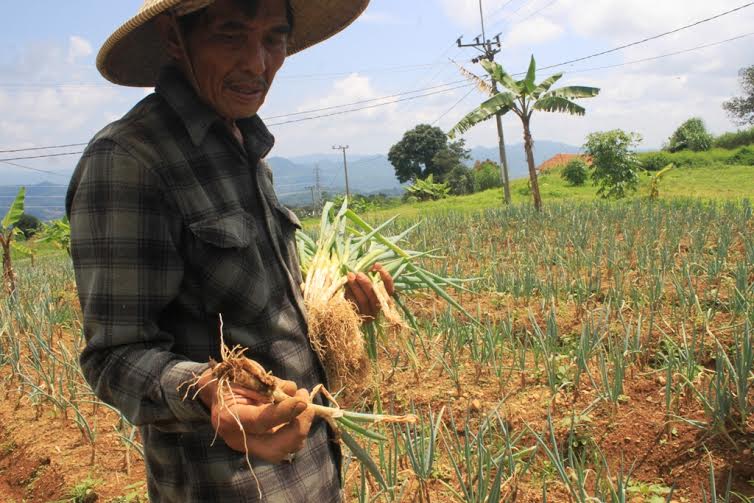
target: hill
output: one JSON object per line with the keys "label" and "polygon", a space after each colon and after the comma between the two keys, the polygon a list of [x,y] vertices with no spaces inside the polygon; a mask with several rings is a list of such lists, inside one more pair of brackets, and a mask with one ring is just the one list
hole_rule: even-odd
{"label": "hill", "polygon": [[[274,156],[267,159],[274,173],[275,186],[281,201],[290,206],[302,206],[311,202],[311,187],[316,184],[315,168],[319,167],[322,191],[332,194],[345,192],[345,182],[342,155],[338,153],[329,153],[289,157]],[[50,181],[47,174],[27,171],[15,168],[3,169],[3,184],[0,188],[0,214],[4,214],[16,195],[19,186],[24,183],[27,187],[27,197],[26,206],[29,213],[44,220],[60,218],[64,213],[64,203],[68,177],[72,171],[60,171],[63,175]],[[403,193],[403,189],[395,177],[394,169],[385,155],[348,155],[349,183],[351,191],[363,194],[383,193],[389,195],[399,195]],[[515,144],[507,147],[511,179],[526,177],[527,173],[523,144]],[[578,147],[555,142],[542,141],[536,143],[535,159],[538,164],[555,154],[578,152]],[[471,148],[471,157],[468,164],[487,159],[499,160],[498,147],[478,147]]]}
{"label": "hill", "polygon": [[[738,202],[748,198],[754,205],[754,166],[720,165],[712,165],[700,167],[681,167],[669,172],[660,183],[660,199],[691,198],[705,201]],[[503,203],[502,189],[493,189],[483,192],[462,196],[454,196],[438,201],[402,204],[368,213],[367,220],[374,222],[382,221],[397,215],[403,218],[414,219],[420,216],[451,211],[479,211],[500,207]],[[597,189],[589,183],[580,187],[574,187],[567,184],[561,177],[562,168],[557,168],[539,177],[540,189],[544,205],[570,202],[587,202],[597,200]],[[511,182],[512,201],[514,205],[531,204],[531,198],[526,178]],[[650,176],[642,173],[638,191],[625,200],[646,199],[649,195],[651,180]]]}

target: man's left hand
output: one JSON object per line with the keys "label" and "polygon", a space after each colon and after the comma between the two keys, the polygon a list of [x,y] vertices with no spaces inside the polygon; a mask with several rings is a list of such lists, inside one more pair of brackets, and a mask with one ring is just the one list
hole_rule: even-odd
{"label": "man's left hand", "polygon": [[[355,304],[359,313],[365,321],[372,322],[377,316],[381,308],[380,302],[375,293],[372,282],[364,273],[353,274],[349,272],[346,287],[346,298]],[[378,272],[389,296],[394,296],[394,281],[390,274],[379,264],[375,264],[370,271],[374,272]]]}

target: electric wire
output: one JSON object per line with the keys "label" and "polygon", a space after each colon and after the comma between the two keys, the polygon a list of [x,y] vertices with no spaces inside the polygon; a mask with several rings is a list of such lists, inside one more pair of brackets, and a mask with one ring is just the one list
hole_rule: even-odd
{"label": "electric wire", "polygon": [[754,5],[753,1],[738,7],[707,18],[695,22],[670,31],[665,32],[660,34],[637,41],[619,46],[608,50],[560,63],[539,68],[540,71],[564,66],[609,54],[628,48],[643,44],[647,42],[656,40],[700,25],[743,10]]}

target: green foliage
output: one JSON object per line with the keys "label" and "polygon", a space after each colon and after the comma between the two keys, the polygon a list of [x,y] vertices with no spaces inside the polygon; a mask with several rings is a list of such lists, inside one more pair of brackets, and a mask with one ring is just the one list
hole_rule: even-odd
{"label": "green foliage", "polygon": [[[552,76],[536,85],[536,62],[533,54],[526,76],[523,80],[515,81],[499,64],[483,59],[481,64],[493,80],[501,85],[505,90],[494,95],[464,117],[449,131],[448,136],[451,138],[464,133],[476,125],[497,115],[504,115],[512,111],[521,119],[524,132],[524,140],[528,165],[533,167],[534,163],[532,150],[533,142],[530,128],[531,116],[535,110],[547,112],[560,112],[575,115],[584,115],[586,110],[571,100],[592,97],[599,95],[600,89],[581,86],[572,86],[552,90],[551,87],[563,76],[562,72]],[[535,207],[541,210],[542,203],[539,191],[536,172],[532,169],[530,173],[532,192]],[[472,80],[482,88],[489,87],[476,76],[468,74]]]}
{"label": "green foliage", "polygon": [[450,187],[450,194],[455,195],[473,194],[475,188],[474,175],[472,171],[462,165],[458,165],[446,176],[445,183]]}
{"label": "green foliage", "polygon": [[431,174],[442,180],[444,176],[461,163],[461,160],[468,157],[468,151],[464,150],[464,141],[449,143],[448,138],[441,129],[425,124],[420,124],[413,129],[405,133],[401,141],[392,146],[389,152],[388,158],[395,170],[396,176],[401,184],[412,180],[425,178]]}
{"label": "green foliage", "polygon": [[660,194],[659,191],[660,181],[668,172],[674,168],[674,164],[668,164],[668,165],[655,174],[652,178],[652,183],[650,189],[650,199],[654,200],[658,199]]}
{"label": "green foliage", "polygon": [[701,118],[691,118],[682,124],[673,134],[668,141],[667,150],[671,152],[676,152],[684,150],[689,150],[697,152],[709,150],[712,146],[714,141],[712,135],[707,131],[704,123]]}
{"label": "green foliage", "polygon": [[502,179],[499,165],[490,160],[486,160],[483,162],[477,162],[473,168],[474,188],[474,192],[487,190],[503,186],[502,185]]}
{"label": "green foliage", "polygon": [[442,199],[448,197],[450,190],[449,186],[445,183],[435,183],[433,175],[429,175],[425,180],[420,179],[414,180],[414,184],[405,189],[409,197],[413,197],[420,201],[426,201]]}
{"label": "green foliage", "polygon": [[433,175],[437,177],[439,181],[446,181],[451,172],[460,168],[465,168],[462,160],[470,158],[469,151],[465,149],[465,140],[461,139],[453,142],[450,142],[432,158],[432,163],[434,167]]}
{"label": "green foliage", "polygon": [[17,228],[23,232],[25,238],[28,239],[36,234],[37,231],[41,229],[43,225],[41,221],[36,217],[27,213],[23,213],[18,221],[15,226]]}
{"label": "green foliage", "polygon": [[715,139],[714,146],[718,148],[729,149],[733,149],[744,146],[754,145],[754,127],[738,131],[725,133]]}
{"label": "green foliage", "polygon": [[673,162],[673,157],[670,153],[662,151],[657,152],[650,152],[638,154],[638,159],[643,170],[655,172],[662,170],[664,167]]}
{"label": "green foliage", "polygon": [[52,243],[57,247],[66,251],[70,256],[70,243],[71,233],[70,224],[66,216],[61,219],[53,221],[45,225],[40,233],[39,242],[47,242]]}
{"label": "green foliage", "polygon": [[585,161],[580,158],[572,160],[566,165],[561,173],[561,177],[573,186],[580,186],[584,185],[588,178],[588,167]]}
{"label": "green foliage", "polygon": [[21,187],[14,201],[8,210],[2,221],[0,231],[6,233],[16,226],[23,215],[24,211],[25,188]]}
{"label": "green foliage", "polygon": [[744,96],[733,98],[723,104],[723,107],[733,122],[740,125],[754,125],[754,65],[741,69],[739,73],[741,86],[744,92]]}
{"label": "green foliage", "polygon": [[592,157],[593,169],[592,178],[594,185],[599,187],[597,194],[604,198],[611,198],[620,199],[637,190],[638,186],[637,169],[640,165],[634,149],[641,142],[641,136],[636,133],[630,133],[618,129],[605,132],[593,133],[587,136],[587,141],[584,146],[585,153]]}
{"label": "green foliage", "polygon": [[727,164],[738,165],[743,165],[754,166],[754,147],[743,147],[734,154],[727,160]]}

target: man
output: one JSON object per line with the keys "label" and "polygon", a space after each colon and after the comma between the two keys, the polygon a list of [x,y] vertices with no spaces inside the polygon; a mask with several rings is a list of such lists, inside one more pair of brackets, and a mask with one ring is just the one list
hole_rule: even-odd
{"label": "man", "polygon": [[[286,56],[324,40],[346,27],[368,6],[366,0],[147,0],[141,11],[107,40],[97,57],[98,69],[108,80],[121,85],[156,86],[155,92],[93,138],[75,171],[66,200],[72,231],[72,250],[87,343],[80,360],[84,374],[101,400],[113,405],[142,430],[150,501],[172,503],[258,501],[323,503],[340,500],[339,450],[326,426],[307,411],[308,391],[326,380],[321,364],[308,343],[294,236],[300,222],[280,203],[274,193],[270,169],[263,160],[273,146],[273,138],[256,114]],[[247,354],[276,375],[291,398],[276,405],[262,403],[255,395],[236,389],[224,396],[227,407],[220,406],[206,361],[219,358],[219,315],[223,315],[225,343],[248,348]],[[349,292],[363,316],[375,316],[380,306],[366,276],[350,277]],[[197,399],[178,388],[195,376],[201,376]],[[246,465],[246,446],[254,469]],[[388,285],[392,278],[380,271]]]}

